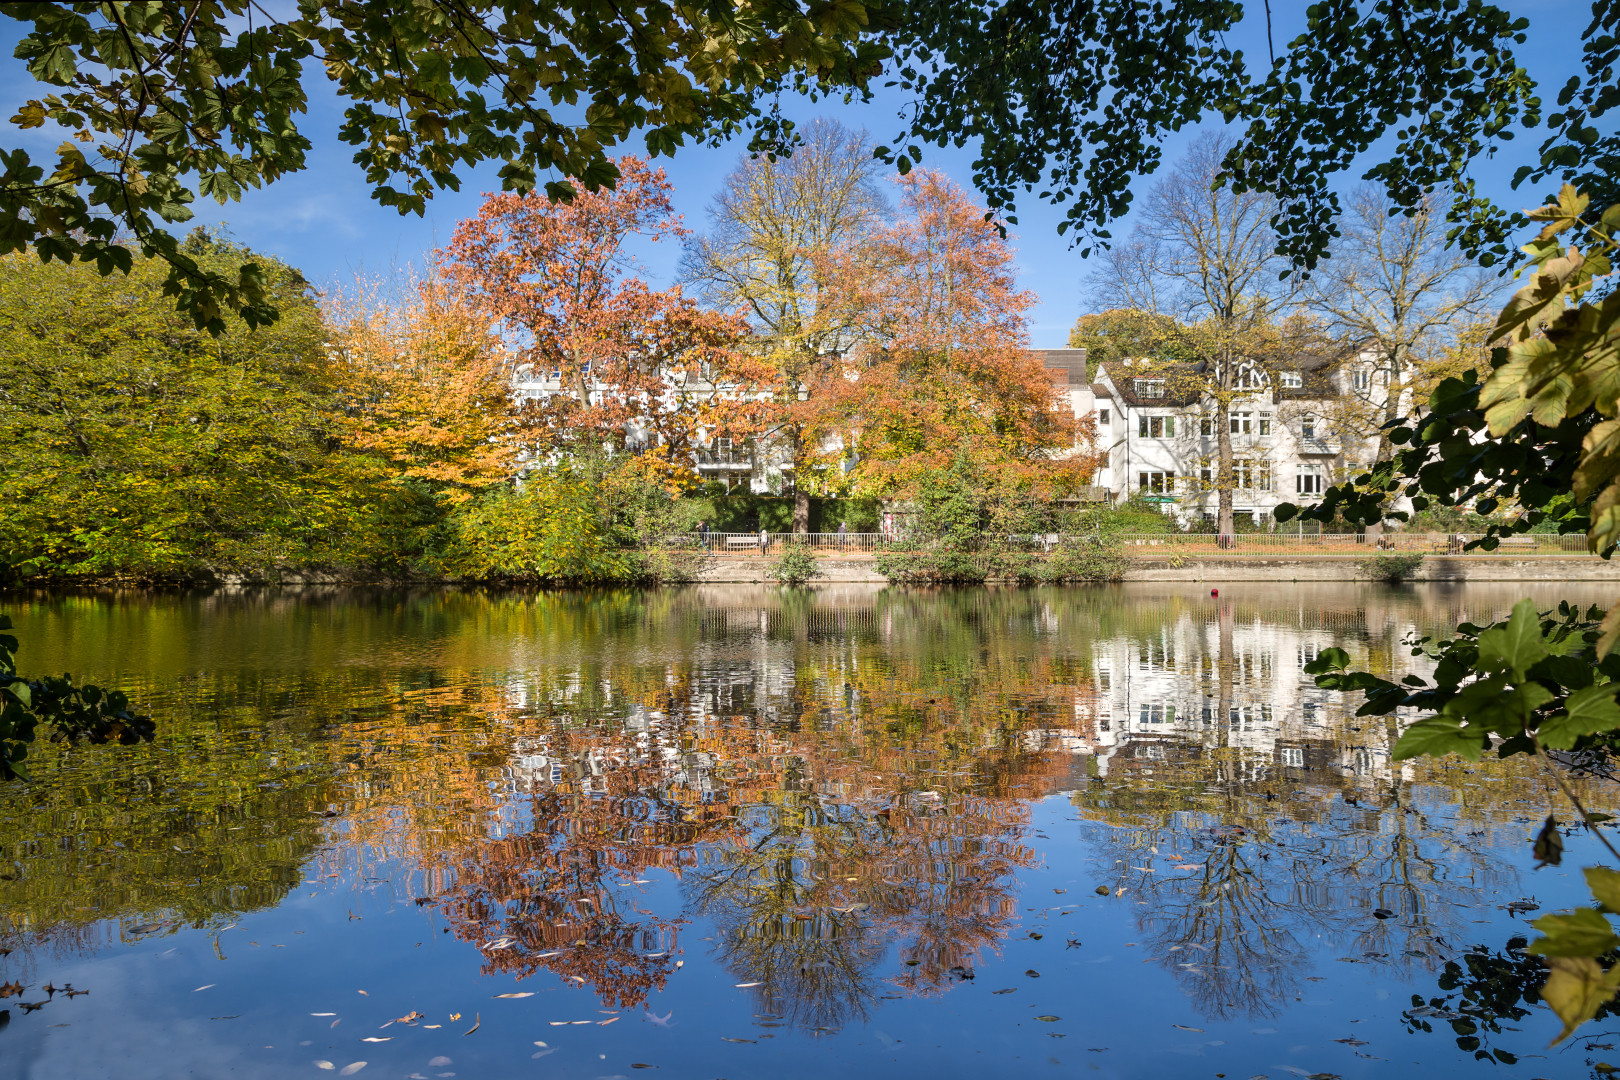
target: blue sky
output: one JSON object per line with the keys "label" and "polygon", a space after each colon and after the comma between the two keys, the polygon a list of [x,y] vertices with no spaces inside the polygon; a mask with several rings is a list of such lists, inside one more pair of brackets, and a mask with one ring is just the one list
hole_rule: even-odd
{"label": "blue sky", "polygon": [[[499,187],[492,165],[465,178],[461,193],[440,193],[424,218],[403,217],[372,202],[362,173],[350,160],[352,150],[336,140],[341,107],[335,98],[313,83],[311,111],[300,124],[315,144],[308,169],[224,207],[202,200],[195,204],[198,223],[225,223],[237,239],[298,266],[319,286],[362,273],[387,273],[394,267],[420,263],[428,251],[447,242],[458,220],[476,213],[483,192]],[[1037,347],[1062,347],[1075,317],[1093,307],[1086,282],[1092,268],[1055,230],[1062,213],[1030,196],[1019,208],[1019,226],[1013,233],[1022,284],[1041,298],[1032,316],[1031,337]],[[1531,17],[1530,40],[1520,55],[1550,102],[1562,82],[1579,69],[1579,34],[1591,15],[1586,0],[1525,0],[1507,5]],[[676,205],[691,227],[702,230],[711,196],[742,155],[740,143],[714,148],[691,145],[660,161],[674,185]],[[787,107],[797,119],[829,115],[854,128],[866,127],[880,143],[898,131],[904,99],[889,90],[869,104],[792,102]],[[1511,192],[1507,180],[1540,141],[1535,132],[1521,132],[1506,154],[1477,166],[1485,193],[1515,207],[1536,202],[1533,192]],[[17,61],[0,66],[0,116],[12,116],[17,105],[40,92]],[[959,150],[929,149],[924,164],[944,170],[965,186],[971,186],[972,146]],[[1303,29],[1303,0],[1272,0],[1274,33],[1278,47]],[[659,285],[672,283],[679,250],[669,245],[648,245],[643,264],[648,278]],[[1263,67],[1266,47],[1261,5],[1256,2],[1235,43]],[[49,151],[61,137],[11,129],[3,145],[25,147],[35,154]],[[18,25],[0,16],[0,42],[14,42],[19,35]],[[1167,146],[1169,162],[1195,133],[1185,132]],[[1152,178],[1143,178],[1136,187],[1139,198],[1151,190]],[[1129,219],[1112,228],[1116,238],[1128,232]]]}

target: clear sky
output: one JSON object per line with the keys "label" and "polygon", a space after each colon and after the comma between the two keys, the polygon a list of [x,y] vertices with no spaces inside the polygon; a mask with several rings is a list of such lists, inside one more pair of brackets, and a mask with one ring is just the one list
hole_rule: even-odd
{"label": "clear sky", "polygon": [[[311,112],[300,125],[315,144],[307,170],[224,207],[200,199],[195,205],[198,223],[225,223],[238,240],[299,267],[320,286],[360,273],[385,273],[395,266],[420,263],[427,252],[447,242],[458,220],[476,213],[483,192],[499,187],[493,166],[466,177],[461,193],[440,193],[424,218],[403,217],[372,202],[362,173],[349,159],[353,151],[336,140],[341,107],[320,80],[311,82]],[[1061,347],[1076,316],[1093,308],[1086,284],[1091,268],[1056,230],[1062,214],[1031,196],[1019,208],[1020,225],[1014,233],[1022,286],[1040,296],[1030,329],[1036,347]],[[1531,17],[1530,41],[1520,54],[1550,105],[1558,86],[1579,70],[1579,34],[1590,18],[1590,5],[1582,0],[1515,0],[1507,5]],[[706,208],[722,177],[737,164],[743,148],[735,144],[714,148],[691,145],[660,161],[674,185],[676,205],[692,228],[704,229]],[[851,128],[867,128],[878,142],[888,142],[900,127],[898,112],[906,102],[890,90],[868,105],[789,103],[794,117],[832,116]],[[1522,131],[1505,156],[1475,165],[1486,193],[1516,208],[1537,201],[1533,192],[1511,192],[1507,180],[1541,141],[1537,133]],[[40,92],[17,61],[0,65],[0,116],[12,116],[17,105]],[[1279,47],[1303,29],[1304,0],[1272,0],[1274,37]],[[958,151],[929,148],[924,164],[941,169],[970,187],[972,146]],[[1235,43],[1263,68],[1266,48],[1261,4],[1256,2]],[[669,245],[649,246],[643,261],[647,277],[657,285],[672,284],[678,250]],[[37,157],[53,148],[61,137],[9,128],[3,145],[25,147]],[[0,42],[16,42],[19,25],[0,15]],[[1194,136],[1186,131],[1168,147],[1167,162]],[[1152,178],[1143,178],[1137,188],[1138,202],[1151,192]],[[1128,232],[1129,220],[1112,228],[1116,238]]]}

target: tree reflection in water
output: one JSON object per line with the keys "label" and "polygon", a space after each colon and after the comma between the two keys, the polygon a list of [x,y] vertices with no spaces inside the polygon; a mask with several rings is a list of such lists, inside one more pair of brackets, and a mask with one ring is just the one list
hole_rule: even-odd
{"label": "tree reflection in water", "polygon": [[[147,689],[164,718],[158,743],[122,754],[42,751],[37,785],[0,790],[0,897],[11,920],[7,943],[77,942],[97,920],[121,919],[127,929],[222,923],[233,912],[277,902],[307,874],[361,886],[384,879],[480,948],[486,974],[552,975],[618,1009],[636,1008],[670,983],[698,918],[714,926],[710,949],[737,983],[758,983],[759,1012],[813,1030],[860,1021],[883,995],[945,993],[996,952],[1020,923],[1020,877],[1041,864],[1031,805],[1060,791],[1070,799],[1104,882],[1138,913],[1143,944],[1211,1017],[1272,1014],[1302,994],[1318,935],[1355,963],[1430,969],[1454,952],[1462,912],[1510,887],[1515,869],[1488,853],[1543,804],[1546,783],[1500,762],[1390,764],[1391,727],[1355,718],[1300,667],[1330,643],[1378,671],[1401,672],[1405,632],[1482,614],[1449,594],[1325,590],[1302,599],[1215,604],[1181,594],[1083,589],[949,593],[717,591],[491,596],[440,594],[333,606],[342,619],[282,603],[228,610],[207,640],[217,656],[192,655],[202,635],[147,611],[150,641],[174,640],[176,675]],[[119,608],[84,615],[89,644],[114,650],[131,636]],[[266,650],[297,659],[271,672],[224,674]]]}

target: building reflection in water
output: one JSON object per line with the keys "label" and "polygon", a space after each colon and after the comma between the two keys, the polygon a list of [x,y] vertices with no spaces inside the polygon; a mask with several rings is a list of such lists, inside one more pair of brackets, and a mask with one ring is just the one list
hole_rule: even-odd
{"label": "building reflection in water", "polygon": [[[1311,941],[1329,940],[1347,962],[1431,968],[1468,907],[1512,889],[1516,869],[1490,852],[1546,801],[1546,781],[1502,762],[1391,764],[1394,722],[1360,718],[1301,670],[1328,645],[1383,673],[1415,670],[1403,637],[1509,608],[1516,592],[1297,588],[1258,603],[1132,586],[1120,589],[939,592],[697,589],[651,595],[419,596],[383,604],[338,596],[309,632],[308,658],[253,677],[154,680],[149,690],[172,717],[157,745],[125,755],[67,753],[56,763],[79,783],[49,788],[48,805],[0,792],[0,842],[23,870],[0,884],[15,941],[73,938],[91,919],[222,921],[239,901],[222,889],[213,908],[180,910],[161,888],[82,899],[108,880],[192,876],[198,868],[167,850],[185,785],[152,785],[212,740],[210,784],[258,793],[231,810],[233,874],[263,882],[252,902],[272,904],[296,883],[287,867],[314,854],[322,872],[388,883],[480,949],[486,973],[552,977],[591,989],[606,1008],[635,1008],[666,985],[688,949],[711,949],[735,980],[755,987],[767,1021],[829,1031],[865,1017],[883,996],[946,993],[1029,922],[1019,876],[1038,867],[1082,875],[1137,911],[1142,946],[1212,1016],[1264,1015],[1300,995]],[[290,614],[219,602],[215,665],[225,673]],[[1088,865],[1052,868],[1032,824],[1036,800],[1063,797]],[[105,812],[105,793],[143,784],[145,813],[123,814],[119,849],[85,825]],[[81,840],[53,848],[36,837],[72,822]],[[321,645],[333,609],[344,612],[344,639]],[[666,874],[678,882],[678,903],[650,898]],[[438,626],[429,646],[403,627]],[[374,659],[345,669],[345,652]],[[713,941],[691,939],[700,919]]]}

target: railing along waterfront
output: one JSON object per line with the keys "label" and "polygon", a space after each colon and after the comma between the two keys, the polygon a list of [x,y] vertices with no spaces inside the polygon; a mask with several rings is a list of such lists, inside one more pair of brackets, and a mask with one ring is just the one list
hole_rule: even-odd
{"label": "railing along waterfront", "polygon": [[[1482,534],[1399,531],[1370,536],[1361,534],[1263,532],[1222,535],[1211,533],[1167,533],[1107,534],[1109,541],[1121,544],[1131,556],[1143,559],[1187,557],[1358,557],[1401,553],[1479,558],[1569,556],[1587,555],[1585,535],[1526,534],[1501,538],[1495,551],[1466,547]],[[789,546],[804,546],[823,555],[868,555],[909,542],[906,536],[875,533],[710,532],[675,535],[666,541],[671,548],[700,548],[717,555],[776,556]],[[1097,540],[1096,533],[1050,533],[1006,537],[1006,545],[1036,553],[1050,552],[1066,545]]]}

